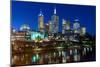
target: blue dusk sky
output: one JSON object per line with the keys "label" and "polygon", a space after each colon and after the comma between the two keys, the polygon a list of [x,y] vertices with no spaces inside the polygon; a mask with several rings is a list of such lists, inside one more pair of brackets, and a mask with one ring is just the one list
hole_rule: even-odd
{"label": "blue dusk sky", "polygon": [[48,3],[32,2],[16,1],[12,1],[11,8],[11,27],[17,29],[15,30],[19,30],[20,26],[24,24],[28,24],[32,29],[37,30],[38,30],[38,16],[40,12],[40,8],[42,10],[44,17],[44,23],[48,23],[49,20],[51,20],[51,16],[53,15],[54,9],[56,6],[57,14],[59,17],[59,31],[61,31],[62,27],[61,28],[62,24],[61,26],[62,22],[62,19],[68,20],[72,21],[71,22],[72,25],[75,19],[79,19],[80,24],[81,26],[85,26],[87,31],[87,33],[92,34],[90,35],[95,35],[96,33],[96,6],[80,5],[63,4]]}

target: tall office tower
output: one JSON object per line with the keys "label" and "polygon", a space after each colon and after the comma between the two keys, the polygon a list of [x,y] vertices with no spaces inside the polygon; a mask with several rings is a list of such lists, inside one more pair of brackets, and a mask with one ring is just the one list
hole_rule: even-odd
{"label": "tall office tower", "polygon": [[54,10],[54,14],[51,19],[52,25],[52,33],[58,33],[59,29],[59,18],[56,14],[56,7]]}
{"label": "tall office tower", "polygon": [[49,32],[49,23],[46,23],[45,26],[45,32]]}
{"label": "tall office tower", "polygon": [[66,30],[66,20],[64,19],[62,19],[62,34],[65,34]]}
{"label": "tall office tower", "polygon": [[70,30],[70,21],[66,21],[65,19],[62,19],[62,34],[64,34]]}
{"label": "tall office tower", "polygon": [[45,37],[48,37],[49,33],[49,23],[46,23],[45,26]]}
{"label": "tall office tower", "polygon": [[49,21],[49,32],[51,35],[53,28],[52,27],[52,23],[53,22]]}
{"label": "tall office tower", "polygon": [[40,11],[38,18],[38,30],[43,33],[44,31],[44,16],[41,10]]}
{"label": "tall office tower", "polygon": [[70,30],[70,22],[69,19],[66,23],[66,30]]}
{"label": "tall office tower", "polygon": [[25,24],[24,24],[20,27],[20,31],[29,31],[30,29],[29,25]]}
{"label": "tall office tower", "polygon": [[79,35],[80,31],[80,24],[78,19],[75,19],[74,24],[73,22],[73,27],[74,33],[78,33]]}
{"label": "tall office tower", "polygon": [[86,27],[81,27],[80,35],[85,35],[86,33]]}

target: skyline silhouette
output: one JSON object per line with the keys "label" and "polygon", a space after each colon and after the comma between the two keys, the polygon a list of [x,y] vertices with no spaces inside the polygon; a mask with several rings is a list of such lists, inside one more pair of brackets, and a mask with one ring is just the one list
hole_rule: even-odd
{"label": "skyline silhouette", "polygon": [[70,20],[70,21],[72,25],[75,19],[79,19],[80,25],[86,27],[87,33],[89,33],[91,35],[95,35],[96,33],[96,28],[95,30],[96,26],[95,28],[96,24],[96,21],[95,8],[96,10],[95,6],[89,6],[83,5],[85,6],[81,5],[83,6],[79,5],[75,5],[63,4],[47,3],[31,2],[16,1],[12,1],[12,12],[11,16],[12,14],[11,21],[11,27],[15,28],[15,29],[19,30],[20,26],[24,24],[28,24],[29,25],[31,29],[38,30],[38,16],[40,12],[40,8],[42,10],[44,17],[44,23],[49,23],[47,22],[51,20],[51,15],[52,17],[55,6],[56,8],[56,13],[58,17],[59,15],[59,31],[63,30],[62,29],[61,25],[62,23],[62,19],[69,20]]}

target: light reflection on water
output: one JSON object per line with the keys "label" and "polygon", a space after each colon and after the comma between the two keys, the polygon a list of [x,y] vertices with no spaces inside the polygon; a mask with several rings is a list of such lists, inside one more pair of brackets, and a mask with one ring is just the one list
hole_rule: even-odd
{"label": "light reflection on water", "polygon": [[61,63],[76,62],[81,61],[81,56],[84,56],[88,53],[86,52],[92,51],[92,48],[85,48],[81,51],[83,52],[81,54],[80,50],[77,49],[71,50],[72,49],[68,50],[63,50],[51,51],[47,51],[40,53],[39,52],[31,53],[17,54],[13,56],[12,63],[17,65],[18,63],[18,65],[33,64],[33,65],[36,64],[48,64],[57,63]]}

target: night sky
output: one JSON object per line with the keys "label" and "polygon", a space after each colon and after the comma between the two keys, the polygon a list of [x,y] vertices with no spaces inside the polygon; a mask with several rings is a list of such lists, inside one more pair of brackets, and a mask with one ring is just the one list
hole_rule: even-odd
{"label": "night sky", "polygon": [[71,25],[75,19],[79,19],[80,24],[81,26],[85,26],[87,30],[88,33],[92,35],[95,35],[96,33],[96,27],[95,29],[96,23],[96,7],[94,6],[89,6],[83,5],[85,6],[77,5],[60,4],[56,4],[52,3],[54,4],[46,3],[28,2],[16,1],[12,1],[11,10],[11,27],[15,28],[15,29],[19,30],[20,26],[23,24],[28,24],[32,29],[37,30],[38,30],[38,16],[40,12],[40,8],[41,9],[44,15],[44,23],[48,23],[49,20],[51,20],[51,16],[53,15],[53,11],[56,6],[57,12],[58,17],[59,15],[59,27],[60,25],[59,31],[61,31],[62,27],[61,29],[62,24],[61,26],[62,22],[62,19],[70,20],[71,21]]}

